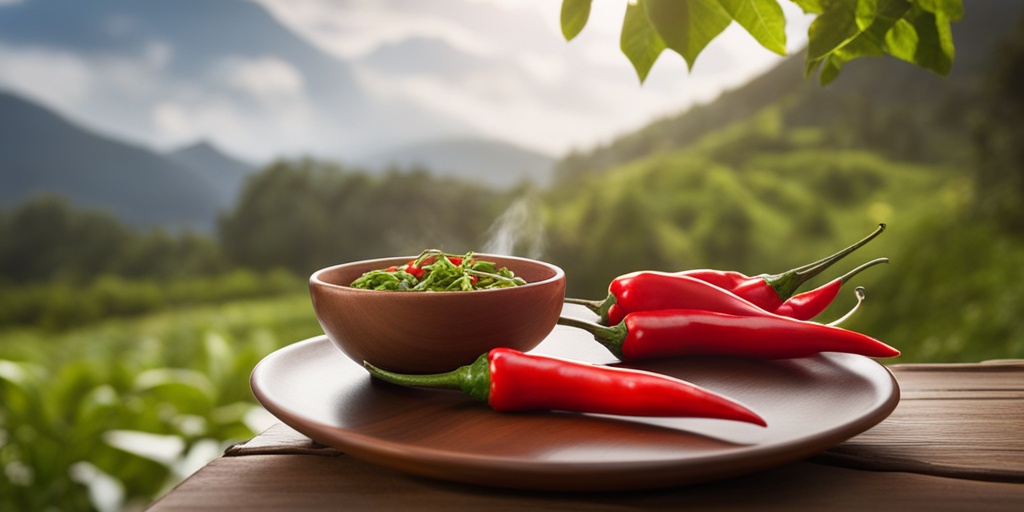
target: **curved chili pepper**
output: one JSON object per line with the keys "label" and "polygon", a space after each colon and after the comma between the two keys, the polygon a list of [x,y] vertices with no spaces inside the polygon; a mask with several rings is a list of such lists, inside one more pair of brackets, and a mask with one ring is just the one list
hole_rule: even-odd
{"label": "curved chili pepper", "polygon": [[774,313],[779,315],[802,320],[809,320],[820,314],[834,301],[843,285],[854,276],[865,269],[880,263],[888,263],[888,258],[879,258],[865,263],[842,276],[812,290],[795,295],[783,303]]}
{"label": "curved chili pepper", "polygon": [[[609,295],[601,301],[566,298],[565,303],[584,305],[600,316],[604,325],[617,325],[629,312],[662,309],[702,309],[732,314],[757,316],[764,312],[776,312],[784,303],[784,298],[789,299],[798,287],[836,262],[879,235],[887,226],[883,223],[870,235],[845,249],[819,261],[793,269],[782,274],[748,277],[738,272],[707,270],[695,270],[672,273],[649,271],[633,272],[615,278],[609,286]],[[728,293],[729,297],[723,297],[707,287],[696,285],[695,280]],[[847,278],[867,267],[861,266]]]}
{"label": "curved chili pepper", "polygon": [[823,352],[844,352],[873,357],[896,357],[900,352],[887,344],[863,334],[837,327],[776,316],[749,317],[702,310],[662,310],[631,313],[617,326],[607,327],[567,317],[559,318],[559,324],[581,328],[589,332],[615,356],[625,361],[692,355],[725,355],[767,359],[780,359],[804,357]]}
{"label": "curved chili pepper", "polygon": [[610,284],[608,297],[603,301],[587,301],[567,298],[565,302],[585,305],[601,317],[601,323],[605,325],[617,325],[629,313],[652,310],[675,309],[697,309],[720,312],[742,316],[761,316],[773,314],[730,292],[699,279],[678,274],[652,271],[639,271],[618,277]]}
{"label": "curved chili pepper", "polygon": [[534,354],[526,354],[509,348],[496,348],[482,355],[473,363],[446,373],[426,375],[397,374],[380,369],[367,362],[363,364],[373,376],[399,385],[460,389],[472,397],[486,402],[496,411],[556,410],[632,416],[676,417],[700,417],[741,421],[766,426],[766,422],[758,415],[738,402],[676,378],[640,370],[601,366]]}
{"label": "curved chili pepper", "polygon": [[[734,284],[724,288],[768,311],[774,311],[795,294],[799,287],[825,270],[838,261],[869,242],[885,230],[886,224],[880,223],[876,230],[861,240],[834,254],[812,263],[775,275],[765,274],[740,279],[733,272],[726,272],[719,276],[710,275],[713,281]],[[709,277],[708,271],[683,271],[682,275],[688,275]]]}

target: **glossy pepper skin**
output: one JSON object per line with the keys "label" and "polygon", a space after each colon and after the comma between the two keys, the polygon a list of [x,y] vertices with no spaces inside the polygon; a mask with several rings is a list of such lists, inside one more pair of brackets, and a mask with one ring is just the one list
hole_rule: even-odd
{"label": "glossy pepper skin", "polygon": [[618,325],[627,314],[639,311],[669,309],[701,309],[745,316],[759,316],[772,314],[744,299],[715,285],[692,277],[671,273],[652,271],[640,271],[620,276],[611,282],[608,298],[602,301],[595,301],[567,298],[564,302],[583,305],[600,316],[600,322],[604,325]]}
{"label": "glossy pepper skin", "polygon": [[766,422],[754,412],[735,401],[679,379],[646,371],[595,365],[497,347],[482,355],[474,363],[444,374],[420,375],[398,374],[379,369],[368,363],[363,364],[373,376],[399,385],[461,389],[472,397],[487,402],[493,410],[503,412],[542,410],[554,410],[632,416],[667,417],[700,417],[740,421],[766,426]]}
{"label": "glossy pepper skin", "polygon": [[607,325],[617,325],[629,314],[634,312],[667,309],[698,309],[744,316],[761,316],[770,314],[762,308],[738,296],[711,284],[691,277],[669,273],[650,271],[642,271],[623,275],[613,281],[609,288],[610,305],[602,316],[602,321]]}
{"label": "glossy pepper skin", "polygon": [[844,275],[814,289],[795,295],[786,301],[774,311],[775,314],[801,320],[810,320],[818,315],[828,308],[838,295],[843,285],[854,276],[863,270],[875,265],[888,262],[888,258],[879,258],[863,264]]}
{"label": "glossy pepper skin", "polygon": [[879,263],[889,262],[885,257],[867,262],[834,281],[799,296],[794,296],[797,287],[817,275],[823,270],[874,238],[885,229],[885,224],[880,224],[878,229],[869,236],[839,252],[819,261],[773,276],[767,275],[748,277],[739,272],[702,269],[671,273],[651,271],[634,272],[617,277],[610,283],[608,296],[602,301],[583,300],[570,298],[564,300],[568,303],[584,305],[600,316],[603,325],[616,325],[630,312],[661,309],[702,309],[732,314],[757,316],[765,312],[806,320],[822,312],[834,300],[843,284],[863,270]]}
{"label": "glossy pepper skin", "polygon": [[886,229],[886,224],[882,223],[868,236],[836,253],[812,263],[775,275],[765,274],[749,277],[735,271],[719,271],[703,269],[679,272],[679,274],[701,279],[727,290],[749,301],[765,310],[774,312],[795,294],[799,287],[854,251],[871,241]]}
{"label": "glossy pepper skin", "polygon": [[863,334],[832,326],[797,320],[776,315],[756,317],[740,316],[701,310],[661,310],[630,313],[619,325],[608,327],[564,317],[559,320],[560,324],[581,328],[588,331],[617,357],[626,361],[697,355],[715,355],[738,356],[763,359],[781,359],[805,357],[822,352],[842,352],[882,358],[898,356],[899,351],[883,342]]}

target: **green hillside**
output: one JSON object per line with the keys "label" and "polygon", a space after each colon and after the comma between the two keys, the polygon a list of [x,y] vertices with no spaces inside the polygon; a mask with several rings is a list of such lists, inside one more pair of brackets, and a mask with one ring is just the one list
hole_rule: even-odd
{"label": "green hillside", "polygon": [[971,183],[954,168],[899,161],[865,148],[837,148],[823,143],[822,129],[789,130],[780,121],[782,109],[772,106],[746,122],[712,133],[688,148],[657,153],[601,173],[578,178],[576,185],[552,192],[548,216],[551,227],[551,258],[572,270],[571,294],[598,296],[615,275],[642,268],[667,270],[704,267],[731,268],[750,274],[777,272],[814,260],[866,235],[881,221],[891,226],[888,234],[853,256],[846,268],[853,268],[854,263],[901,249],[900,239],[937,209],[957,209]]}

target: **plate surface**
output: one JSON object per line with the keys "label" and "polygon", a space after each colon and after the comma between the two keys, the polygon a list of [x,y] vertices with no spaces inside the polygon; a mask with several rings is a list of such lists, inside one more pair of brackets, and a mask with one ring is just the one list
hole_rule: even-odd
{"label": "plate surface", "polygon": [[[253,371],[250,384],[258,401],[281,421],[314,440],[370,462],[417,475],[468,483],[509,488],[572,491],[605,491],[676,486],[731,477],[799,460],[831,447],[875,425],[889,415],[899,401],[899,389],[890,372],[872,359],[848,354],[824,354],[809,358],[775,361],[711,358],[678,359],[630,365],[684,379],[742,402],[766,419],[768,428],[722,420],[686,418],[633,418],[557,412],[499,413],[457,391],[403,388],[372,379],[363,368],[343,355],[323,336],[292,344],[267,356]],[[583,331],[559,325],[535,352],[599,363],[615,363],[615,359]]]}

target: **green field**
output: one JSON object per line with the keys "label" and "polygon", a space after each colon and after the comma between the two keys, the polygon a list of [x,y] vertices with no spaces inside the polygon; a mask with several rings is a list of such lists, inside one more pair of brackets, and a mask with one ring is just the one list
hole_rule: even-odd
{"label": "green field", "polygon": [[230,443],[250,438],[268,419],[249,392],[248,375],[258,361],[277,348],[321,333],[305,292],[274,298],[175,309],[130,319],[109,319],[63,332],[36,328],[10,328],[0,331],[0,464],[7,478],[0,478],[0,510],[89,510],[104,503],[116,510],[123,506],[144,505],[220,452]]}

